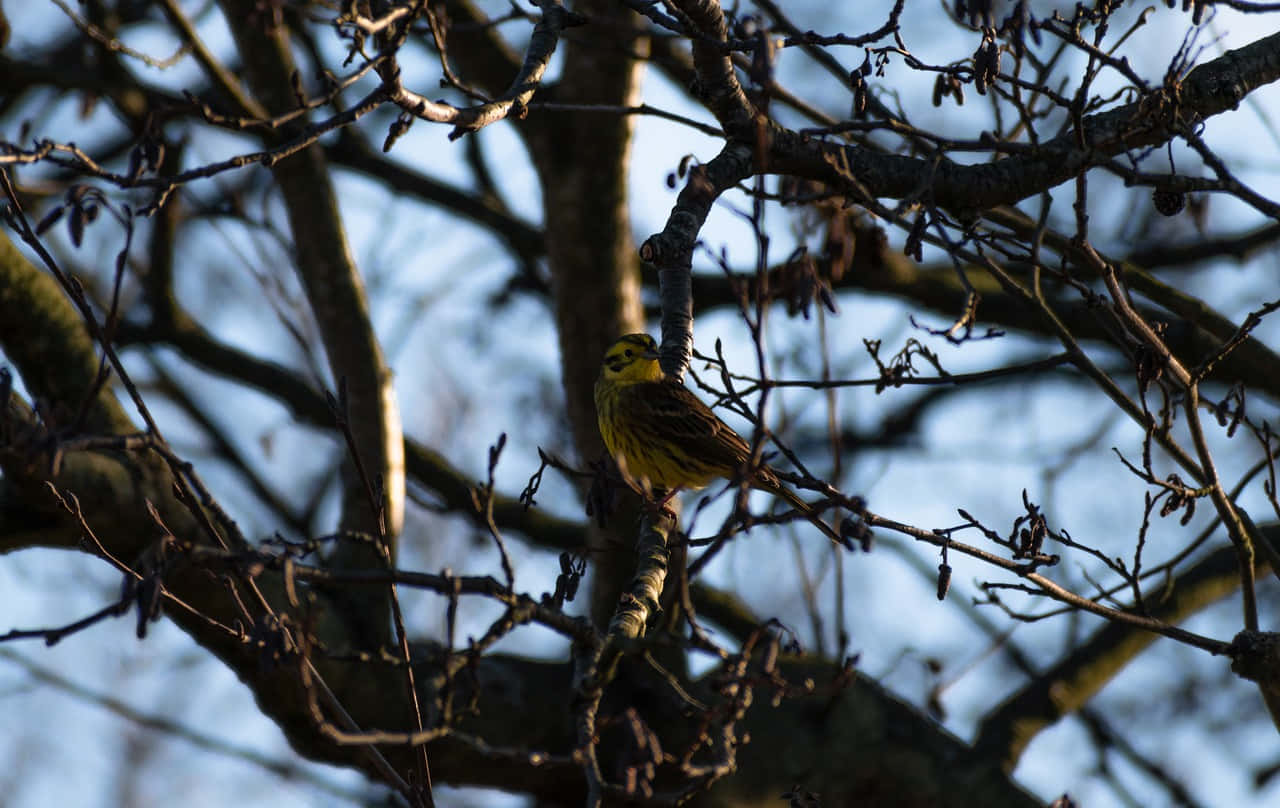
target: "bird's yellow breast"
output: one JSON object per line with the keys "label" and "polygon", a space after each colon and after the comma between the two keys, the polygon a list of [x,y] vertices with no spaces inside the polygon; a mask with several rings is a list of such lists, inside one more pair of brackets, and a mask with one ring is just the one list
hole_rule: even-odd
{"label": "bird's yellow breast", "polygon": [[599,429],[606,448],[628,480],[656,489],[700,489],[724,473],[712,468],[687,452],[689,448],[654,432],[654,425],[641,417],[647,404],[643,399],[646,385],[654,382],[629,383],[610,380],[603,377],[596,382],[595,399]]}

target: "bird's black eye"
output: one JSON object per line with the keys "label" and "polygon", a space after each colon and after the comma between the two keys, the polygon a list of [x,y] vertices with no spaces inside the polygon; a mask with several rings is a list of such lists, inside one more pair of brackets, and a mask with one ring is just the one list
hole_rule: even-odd
{"label": "bird's black eye", "polygon": [[633,355],[633,351],[631,349],[627,349],[624,353],[624,356],[629,358]]}

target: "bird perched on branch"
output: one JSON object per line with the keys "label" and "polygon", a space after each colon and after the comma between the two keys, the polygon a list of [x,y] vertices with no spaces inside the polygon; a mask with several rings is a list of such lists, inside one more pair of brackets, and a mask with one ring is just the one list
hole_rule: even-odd
{"label": "bird perched on branch", "polygon": [[765,464],[750,470],[751,446],[684,385],[667,378],[659,365],[656,341],[647,334],[635,333],[622,336],[607,350],[594,390],[599,429],[605,445],[630,485],[644,494],[665,490],[662,505],[679,489],[701,489],[717,478],[732,480],[749,473],[749,486],[780,496],[837,543],[846,547],[850,543],[823,521],[813,507],[781,482],[776,471]]}

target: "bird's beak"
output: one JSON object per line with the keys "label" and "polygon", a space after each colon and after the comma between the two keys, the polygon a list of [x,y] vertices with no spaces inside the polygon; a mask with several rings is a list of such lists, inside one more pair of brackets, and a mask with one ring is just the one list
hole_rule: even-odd
{"label": "bird's beak", "polygon": [[640,354],[641,358],[656,360],[660,358],[660,354],[656,351],[649,350]]}

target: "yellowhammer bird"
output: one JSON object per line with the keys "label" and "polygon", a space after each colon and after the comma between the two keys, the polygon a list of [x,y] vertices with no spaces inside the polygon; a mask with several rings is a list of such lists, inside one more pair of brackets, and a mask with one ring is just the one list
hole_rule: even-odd
{"label": "yellowhammer bird", "polygon": [[[630,482],[638,488],[665,489],[669,496],[679,489],[701,489],[717,478],[733,479],[744,471],[751,458],[751,446],[685,386],[665,377],[659,365],[656,341],[647,334],[637,333],[621,336],[606,352],[594,392],[599,428],[606,447]],[[847,544],[801,497],[781,483],[775,471],[766,465],[755,470],[749,482],[751,487],[781,496],[839,545]]]}

